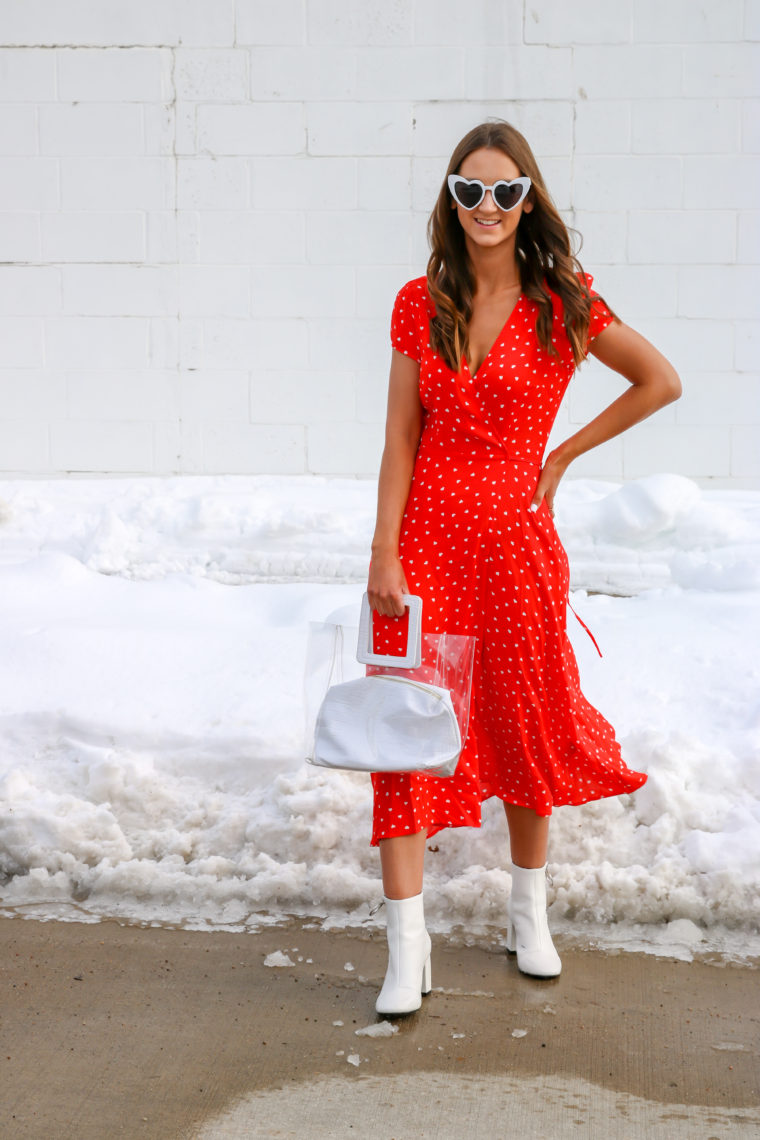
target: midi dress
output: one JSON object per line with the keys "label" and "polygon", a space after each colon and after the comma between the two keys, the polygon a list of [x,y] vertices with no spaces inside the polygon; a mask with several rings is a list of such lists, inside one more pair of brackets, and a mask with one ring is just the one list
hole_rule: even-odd
{"label": "midi dress", "polygon": [[[554,358],[540,345],[536,331],[538,305],[522,294],[474,376],[464,356],[457,373],[429,346],[429,321],[436,311],[423,276],[407,282],[397,294],[391,318],[391,346],[420,363],[419,387],[423,411],[422,431],[400,532],[399,554],[410,592],[423,598],[423,630],[472,635],[476,642],[468,731],[455,775],[443,779],[416,773],[373,773],[373,842],[426,830],[429,837],[446,827],[480,826],[482,801],[494,796],[547,817],[554,807],[632,792],[643,784],[647,776],[626,767],[611,724],[582,695],[575,656],[567,632],[569,563],[545,500],[535,513],[529,509],[540,473],[547,440],[576,363],[564,325],[562,299],[552,291]],[[588,343],[615,319],[586,275],[592,298]],[[377,640],[392,641],[392,619],[373,615]]]}

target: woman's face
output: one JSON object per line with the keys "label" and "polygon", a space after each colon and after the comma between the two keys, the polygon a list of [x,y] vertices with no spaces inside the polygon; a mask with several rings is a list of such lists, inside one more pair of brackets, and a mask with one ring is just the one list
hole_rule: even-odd
{"label": "woman's face", "polygon": [[[502,211],[494,202],[492,192],[488,189],[483,200],[474,210],[468,211],[452,200],[452,208],[456,209],[459,222],[467,238],[480,248],[495,247],[512,238],[518,226],[522,213],[531,211],[534,207],[530,195],[509,212]],[[479,179],[488,187],[500,180],[511,180],[521,176],[521,171],[514,161],[499,149],[481,148],[468,154],[461,164],[457,173],[468,179]]]}

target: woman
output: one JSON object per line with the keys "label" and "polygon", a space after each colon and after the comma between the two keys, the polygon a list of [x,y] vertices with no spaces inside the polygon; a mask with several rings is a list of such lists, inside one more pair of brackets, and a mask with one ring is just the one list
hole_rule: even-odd
{"label": "woman", "polygon": [[[455,775],[446,781],[414,774],[373,774],[374,810],[372,843],[380,846],[389,950],[389,967],[376,1007],[381,1014],[402,1014],[418,1009],[430,986],[430,940],[425,929],[422,898],[425,840],[446,826],[479,826],[481,800],[497,795],[505,805],[512,863],[507,949],[516,952],[519,970],[538,977],[556,977],[562,968],[547,927],[545,881],[549,818],[553,807],[634,791],[647,777],[625,767],[612,727],[582,696],[565,622],[569,580],[566,555],[552,523],[557,486],[573,459],[629,428],[680,395],[679,377],[658,350],[610,311],[572,254],[568,231],[552,202],[526,139],[504,121],[488,121],[469,132],[455,148],[427,229],[432,252],[425,276],[408,282],[397,295],[391,322],[392,352],[385,447],[380,468],[377,517],[367,589],[378,634],[404,613],[403,592],[422,595],[424,629],[477,636],[469,731]],[[570,377],[589,351],[632,385],[620,398],[543,458],[545,444]]]}

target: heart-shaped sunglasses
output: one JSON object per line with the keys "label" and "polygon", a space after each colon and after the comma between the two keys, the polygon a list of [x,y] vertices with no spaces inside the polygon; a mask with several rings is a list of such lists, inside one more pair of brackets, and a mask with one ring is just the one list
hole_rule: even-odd
{"label": "heart-shaped sunglasses", "polygon": [[450,174],[448,178],[448,187],[455,201],[467,211],[472,211],[483,201],[486,191],[490,190],[497,207],[505,213],[513,209],[526,197],[531,185],[530,177],[520,177],[510,181],[500,180],[488,187],[478,179],[468,179],[456,174]]}

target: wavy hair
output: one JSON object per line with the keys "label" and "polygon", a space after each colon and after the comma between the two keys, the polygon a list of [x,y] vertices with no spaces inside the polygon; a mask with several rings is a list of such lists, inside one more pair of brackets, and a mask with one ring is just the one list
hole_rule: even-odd
{"label": "wavy hair", "polygon": [[437,201],[427,223],[427,234],[431,252],[426,273],[428,290],[436,308],[436,316],[430,322],[431,346],[455,372],[459,371],[462,355],[468,351],[468,327],[472,314],[475,280],[462,229],[455,210],[451,209],[452,198],[448,186],[448,174],[457,173],[466,156],[482,147],[500,150],[517,164],[521,175],[532,179],[528,197],[533,203],[532,211],[522,213],[514,239],[523,295],[537,303],[539,311],[535,327],[539,342],[550,355],[560,357],[552,341],[553,305],[547,287],[559,296],[563,304],[565,326],[576,366],[584,360],[592,300],[581,265],[572,250],[569,230],[551,199],[530,146],[522,134],[506,121],[494,119],[476,126],[458,143],[451,157]]}

